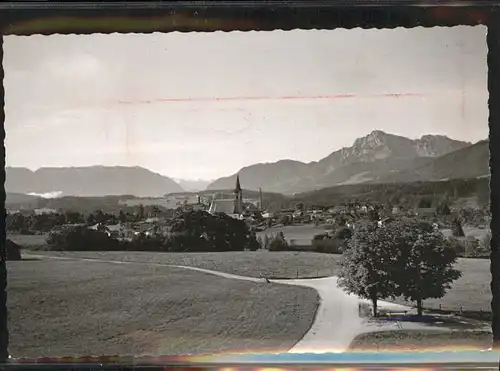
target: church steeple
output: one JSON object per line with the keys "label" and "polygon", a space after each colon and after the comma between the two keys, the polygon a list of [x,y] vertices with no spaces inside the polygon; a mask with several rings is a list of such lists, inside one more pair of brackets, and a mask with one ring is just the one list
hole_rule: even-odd
{"label": "church steeple", "polygon": [[241,190],[239,175],[237,175],[236,182],[235,193],[241,193],[242,189]]}
{"label": "church steeple", "polygon": [[234,205],[234,213],[237,214],[241,214],[243,211],[243,200],[242,189],[240,184],[239,175],[237,175],[236,182],[236,184],[234,192],[235,196]]}

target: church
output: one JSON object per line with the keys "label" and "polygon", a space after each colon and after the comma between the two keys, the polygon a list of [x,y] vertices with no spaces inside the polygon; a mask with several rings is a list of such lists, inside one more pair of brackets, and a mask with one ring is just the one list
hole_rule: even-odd
{"label": "church", "polygon": [[210,206],[209,211],[210,214],[224,213],[234,218],[239,219],[243,219],[243,213],[244,209],[243,202],[243,196],[242,189],[240,183],[239,175],[237,175],[236,181],[236,185],[234,191],[234,198],[228,199],[223,198],[219,200],[215,194]]}

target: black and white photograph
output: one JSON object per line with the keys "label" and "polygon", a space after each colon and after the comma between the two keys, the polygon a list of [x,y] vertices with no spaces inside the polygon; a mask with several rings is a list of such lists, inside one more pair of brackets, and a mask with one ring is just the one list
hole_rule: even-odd
{"label": "black and white photograph", "polygon": [[15,358],[120,355],[188,355],[234,353],[317,353],[368,350],[491,349],[490,194],[486,26],[458,27],[179,33],[4,36],[6,201],[9,353]]}

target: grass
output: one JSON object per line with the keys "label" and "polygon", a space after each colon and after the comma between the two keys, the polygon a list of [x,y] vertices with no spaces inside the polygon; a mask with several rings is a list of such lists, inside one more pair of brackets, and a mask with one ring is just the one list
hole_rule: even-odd
{"label": "grass", "polygon": [[114,264],[105,262],[91,263],[84,261],[42,259],[37,261],[8,262],[9,281],[8,292],[10,350],[12,357],[34,357],[47,356],[173,354],[248,351],[285,351],[294,345],[311,326],[318,303],[317,293],[313,289],[283,285],[239,281],[183,269],[143,264]]}
{"label": "grass", "polygon": [[492,336],[490,332],[486,331],[462,331],[458,332],[450,331],[400,330],[398,331],[384,331],[367,333],[359,335],[354,339],[350,346],[349,350],[354,351],[406,351],[410,350],[415,351],[422,351],[445,350],[443,345],[446,344],[446,349],[487,349],[491,347],[492,341]]}
{"label": "grass", "polygon": [[312,240],[314,236],[318,234],[324,233],[328,230],[323,226],[317,226],[313,224],[307,224],[303,225],[295,225],[289,226],[275,227],[269,228],[264,231],[257,233],[257,235],[263,238],[266,234],[270,236],[274,235],[282,231],[287,241],[293,240],[296,244],[301,245],[310,245]]}
{"label": "grass", "polygon": [[8,233],[7,238],[20,245],[26,248],[31,249],[36,249],[47,245],[47,235],[30,235],[16,234],[12,234]]}
{"label": "grass", "polygon": [[43,252],[37,251],[32,254],[81,258],[90,258],[117,261],[140,262],[180,265],[195,267],[251,277],[284,278],[308,278],[322,276],[329,276],[339,274],[341,255],[301,252],[270,252],[266,251],[248,252],[197,253],[168,253],[146,252]]}
{"label": "grass", "polygon": [[[486,259],[475,259],[470,258],[466,259],[459,259],[455,267],[462,272],[462,277],[453,283],[452,287],[442,299],[428,299],[424,301],[424,307],[428,309],[441,309],[445,311],[459,312],[461,307],[472,316],[480,317],[480,311],[490,313],[492,309],[490,305],[492,297],[490,288],[491,276],[489,269],[490,262]],[[397,298],[395,302],[402,304],[413,304]]]}
{"label": "grass", "polygon": [[[204,253],[158,253],[136,252],[33,252],[37,254],[83,258],[91,258],[109,260],[147,262],[190,266],[253,277],[284,278],[308,278],[322,276],[338,275],[340,269],[341,255],[336,255],[306,252],[273,252],[259,251],[254,252]],[[458,259],[457,268],[463,272],[462,277],[456,281],[444,297],[440,299],[429,299],[424,301],[424,307],[430,309],[448,311],[453,312],[459,312],[460,308],[470,316],[479,319],[487,320],[490,312],[491,293],[490,286],[489,260],[481,259]],[[415,304],[399,298],[393,302],[411,306]]]}

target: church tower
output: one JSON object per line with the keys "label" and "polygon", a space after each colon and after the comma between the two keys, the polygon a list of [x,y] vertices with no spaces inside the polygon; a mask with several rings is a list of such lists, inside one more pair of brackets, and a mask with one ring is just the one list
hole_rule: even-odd
{"label": "church tower", "polygon": [[236,184],[234,192],[235,197],[234,202],[234,213],[237,214],[241,214],[243,211],[243,197],[242,190],[240,184],[239,175],[237,175]]}

